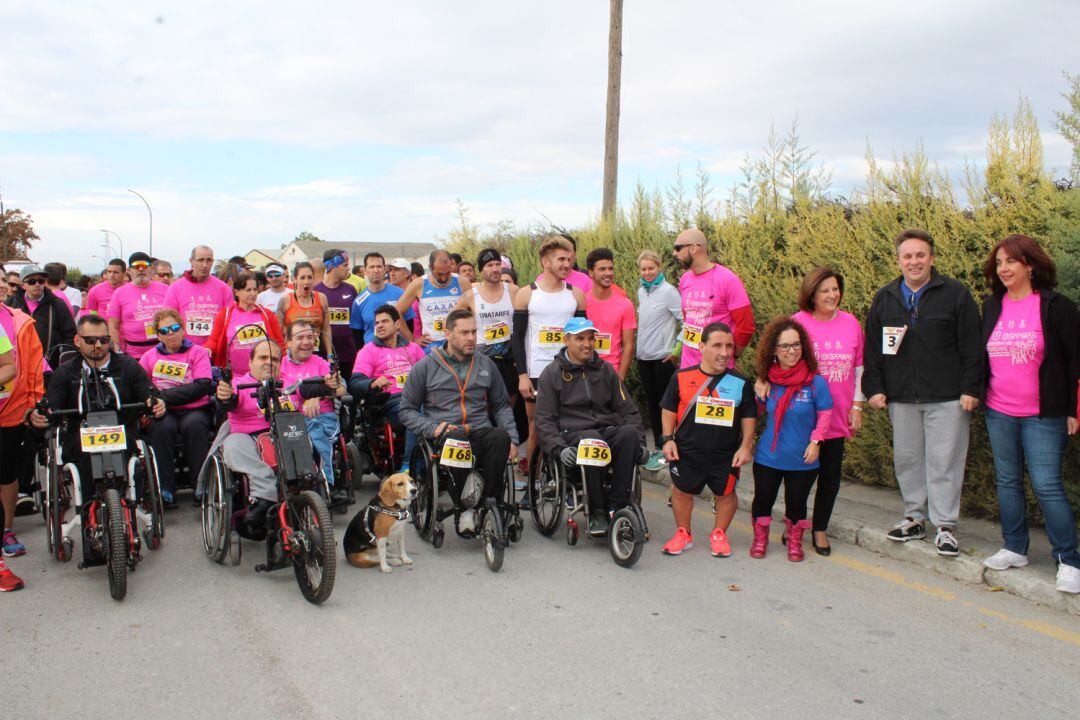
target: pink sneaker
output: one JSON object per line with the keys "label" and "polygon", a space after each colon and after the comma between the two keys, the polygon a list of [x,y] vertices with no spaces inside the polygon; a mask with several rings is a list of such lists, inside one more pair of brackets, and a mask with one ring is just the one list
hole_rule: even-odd
{"label": "pink sneaker", "polygon": [[693,548],[693,543],[692,536],[685,528],[679,527],[673,537],[663,546],[662,550],[664,554],[673,556],[682,554],[686,550]]}
{"label": "pink sneaker", "polygon": [[6,567],[7,566],[0,560],[0,592],[16,591],[23,588],[23,581]]}
{"label": "pink sneaker", "polygon": [[731,554],[731,548],[723,529],[719,528],[715,528],[710,536],[710,546],[713,557],[729,557]]}

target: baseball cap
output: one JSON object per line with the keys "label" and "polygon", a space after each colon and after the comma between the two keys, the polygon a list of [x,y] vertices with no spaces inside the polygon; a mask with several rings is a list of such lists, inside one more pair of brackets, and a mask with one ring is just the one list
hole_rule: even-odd
{"label": "baseball cap", "polygon": [[149,254],[140,251],[131,254],[128,261],[128,265],[138,262],[144,262],[151,264],[155,261]]}
{"label": "baseball cap", "polygon": [[32,263],[23,266],[20,270],[20,279],[24,280],[31,276],[35,275],[48,276],[38,265]]}
{"label": "baseball cap", "polygon": [[571,317],[564,326],[564,334],[572,335],[587,331],[596,331],[594,324],[588,318],[578,317]]}
{"label": "baseball cap", "polygon": [[410,269],[411,265],[409,261],[401,257],[399,257],[394,259],[389,263],[389,267],[403,269]]}

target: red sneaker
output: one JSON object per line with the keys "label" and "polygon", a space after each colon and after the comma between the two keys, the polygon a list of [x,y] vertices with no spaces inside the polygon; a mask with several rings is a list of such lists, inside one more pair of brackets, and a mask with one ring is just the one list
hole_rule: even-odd
{"label": "red sneaker", "polygon": [[23,588],[24,584],[22,580],[12,572],[5,565],[0,565],[0,592],[7,592],[16,591]]}
{"label": "red sneaker", "polygon": [[667,555],[679,555],[686,550],[693,548],[693,543],[692,536],[685,528],[679,527],[674,535],[662,548],[663,553]]}
{"label": "red sneaker", "polygon": [[715,528],[710,536],[710,546],[713,557],[729,557],[731,554],[731,548],[723,529],[719,528]]}

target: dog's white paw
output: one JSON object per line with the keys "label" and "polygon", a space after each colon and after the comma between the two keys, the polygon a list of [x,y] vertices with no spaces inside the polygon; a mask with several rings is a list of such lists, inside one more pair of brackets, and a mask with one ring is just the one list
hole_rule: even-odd
{"label": "dog's white paw", "polygon": [[404,556],[401,559],[401,563],[406,566],[411,568],[413,561],[410,557]]}
{"label": "dog's white paw", "polygon": [[383,565],[379,567],[383,573],[390,573],[393,571],[391,566],[387,565]]}
{"label": "dog's white paw", "polygon": [[395,558],[388,560],[388,561],[391,566],[400,566],[404,564],[403,560],[399,558]]}

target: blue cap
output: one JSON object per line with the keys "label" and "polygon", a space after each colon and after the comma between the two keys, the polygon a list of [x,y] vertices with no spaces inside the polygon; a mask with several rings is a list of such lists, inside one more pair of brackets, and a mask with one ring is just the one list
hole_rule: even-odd
{"label": "blue cap", "polygon": [[586,331],[597,331],[594,325],[590,319],[575,316],[569,319],[564,326],[564,333],[571,335],[580,333]]}

